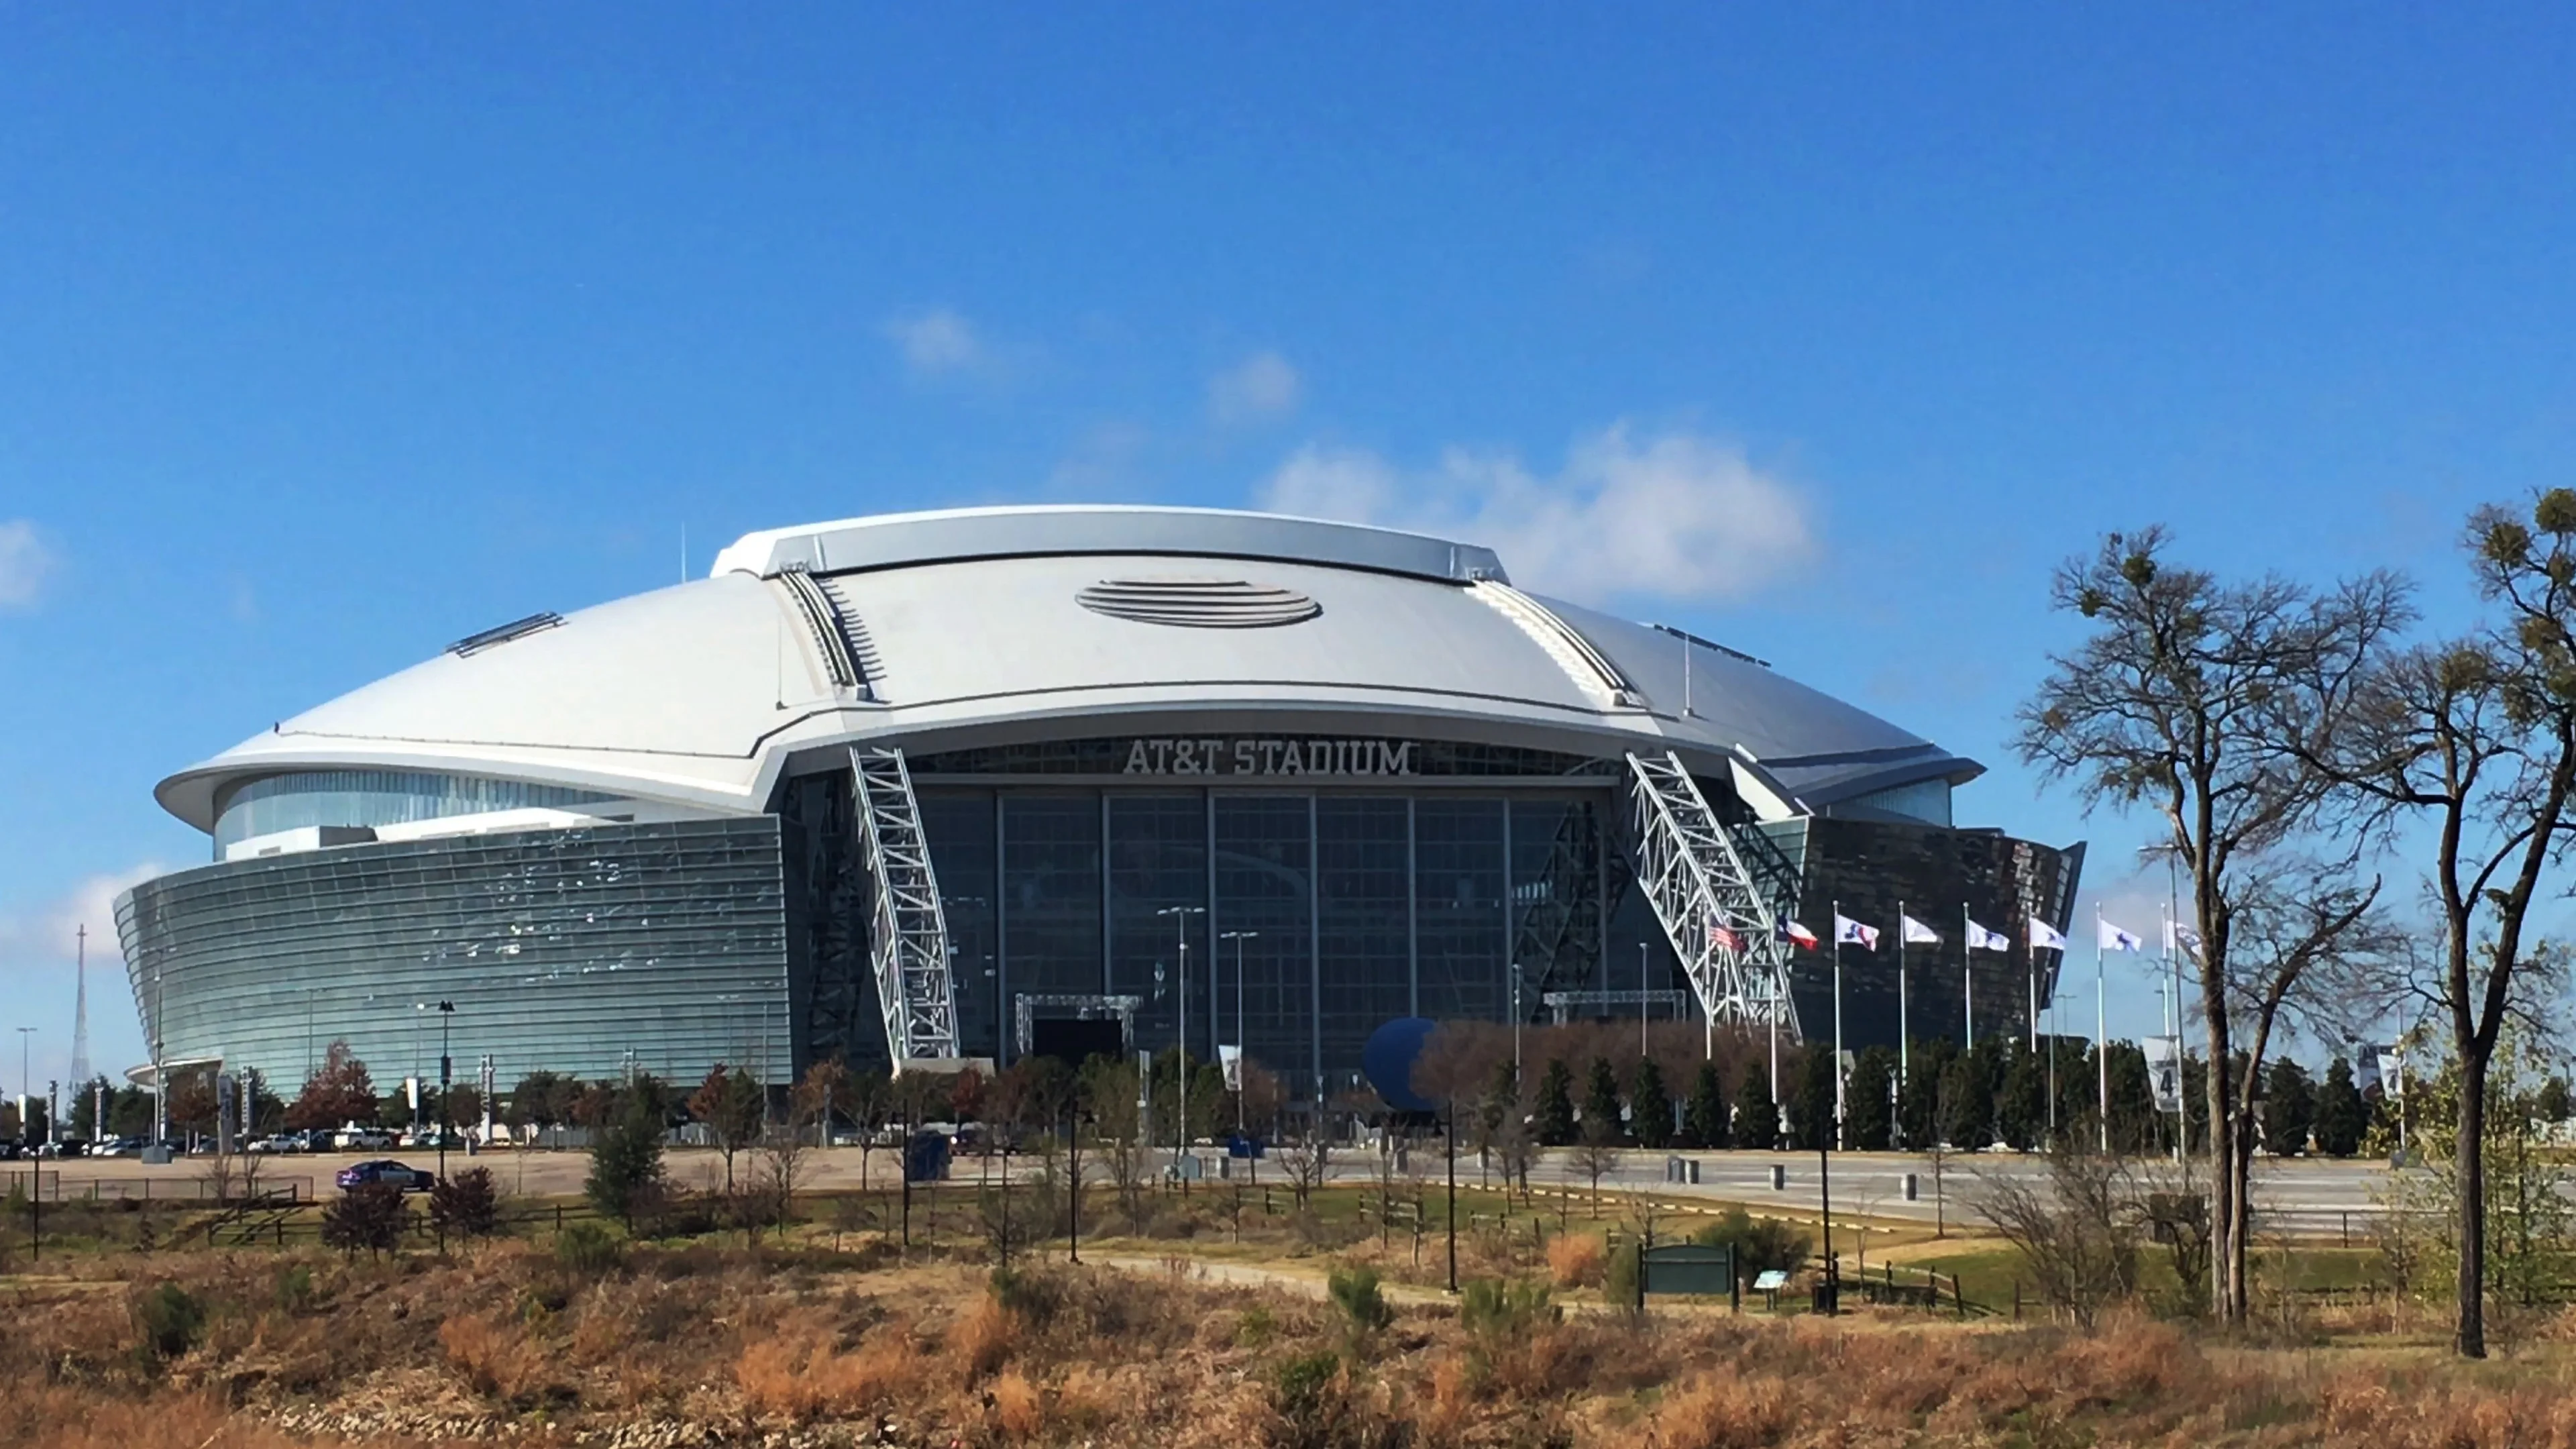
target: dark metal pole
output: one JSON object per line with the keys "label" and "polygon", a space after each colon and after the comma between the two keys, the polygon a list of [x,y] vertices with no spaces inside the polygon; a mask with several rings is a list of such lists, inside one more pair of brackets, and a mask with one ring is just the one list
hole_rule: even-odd
{"label": "dark metal pole", "polygon": [[442,1047],[440,1081],[440,1116],[437,1176],[440,1182],[446,1182],[445,1162],[451,1118],[452,1057],[450,1053],[450,1028],[455,1008],[452,1001],[441,1000],[437,1007],[442,1017]]}
{"label": "dark metal pole", "polygon": [[1825,1262],[1824,1309],[1829,1315],[1838,1313],[1838,1269],[1833,1247],[1830,1213],[1829,1143],[1820,1137],[1818,1150],[1820,1167],[1820,1211]]}
{"label": "dark metal pole", "polygon": [[1458,1290],[1457,1266],[1456,1201],[1455,1104],[1453,1098],[1447,1103],[1448,1111],[1444,1138],[1447,1172],[1447,1251],[1448,1292],[1455,1294]]}
{"label": "dark metal pole", "polygon": [[1080,1151],[1081,1112],[1076,1108],[1068,1112],[1069,1176],[1068,1212],[1069,1262],[1079,1265],[1079,1211],[1082,1187]]}

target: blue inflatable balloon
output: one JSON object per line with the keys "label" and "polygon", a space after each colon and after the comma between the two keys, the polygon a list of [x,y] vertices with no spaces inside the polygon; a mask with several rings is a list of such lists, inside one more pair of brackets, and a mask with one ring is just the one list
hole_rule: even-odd
{"label": "blue inflatable balloon", "polygon": [[1413,1071],[1436,1024],[1427,1018],[1410,1017],[1391,1020],[1374,1030],[1363,1049],[1363,1073],[1382,1099],[1401,1112],[1434,1112],[1438,1105],[1419,1094],[1413,1083]]}

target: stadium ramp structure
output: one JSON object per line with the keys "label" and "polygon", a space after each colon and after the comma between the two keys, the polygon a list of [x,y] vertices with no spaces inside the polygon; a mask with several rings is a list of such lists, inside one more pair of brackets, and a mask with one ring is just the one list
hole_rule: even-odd
{"label": "stadium ramp structure", "polygon": [[1636,877],[1710,1023],[1749,1026],[1777,1025],[1795,1036],[1799,1027],[1786,979],[1787,952],[1771,902],[1737,848],[1730,829],[1712,808],[1677,755],[1628,753]]}
{"label": "stadium ramp structure", "polygon": [[949,937],[927,840],[907,764],[900,748],[853,746],[849,749],[874,903],[870,953],[894,1072],[961,1070]]}

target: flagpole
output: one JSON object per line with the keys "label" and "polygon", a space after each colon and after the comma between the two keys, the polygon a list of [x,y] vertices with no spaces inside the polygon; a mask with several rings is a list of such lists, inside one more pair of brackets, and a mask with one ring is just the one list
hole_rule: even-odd
{"label": "flagpole", "polygon": [[1774,1119],[1768,1126],[1770,1144],[1776,1148],[1779,1124],[1778,1031],[1783,981],[1786,967],[1786,945],[1775,941],[1775,954],[1778,958],[1771,973],[1769,1023],[1769,1093],[1774,1109]]}
{"label": "flagpole", "polygon": [[2097,901],[2097,1032],[2096,1037],[2099,1138],[2101,1151],[2108,1153],[2108,1108],[2105,1000],[2101,911]]}
{"label": "flagpole", "polygon": [[[2053,978],[2051,998],[2045,1009],[2050,1019],[2051,1031],[2045,1035],[2048,1043],[2045,1058],[2048,1101],[2048,1141],[2052,1149],[2056,1144],[2055,1134],[2058,1128],[2057,1064],[2054,1025],[2056,983]],[[2036,969],[2036,949],[2032,953],[2033,977],[2035,983]],[[2060,969],[2063,970],[2063,948],[2060,947]]]}
{"label": "flagpole", "polygon": [[2026,947],[2026,962],[2028,973],[2028,1015],[2030,1048],[2034,1053],[2038,1050],[2039,1030],[2039,1005],[2036,992],[2037,968],[2036,958],[2038,947],[2030,938],[2033,934],[2026,923],[2024,932]]}
{"label": "flagpole", "polygon": [[1833,903],[1834,919],[1833,978],[1833,1076],[1835,1089],[1834,1104],[1835,1117],[1834,1130],[1835,1144],[1838,1150],[1842,1148],[1842,1135],[1845,1108],[1842,1060],[1843,1045],[1841,948],[1844,931],[1838,901]]}
{"label": "flagpole", "polygon": [[1907,1003],[1905,950],[1907,934],[1907,918],[1904,901],[1899,900],[1900,918],[1898,933],[1899,951],[1900,1061],[1898,1079],[1902,1083],[1908,1072],[1910,1038],[1907,1026]]}
{"label": "flagpole", "polygon": [[1962,1051],[1963,1055],[1973,1051],[1973,951],[1975,947],[1975,938],[1968,928],[1971,924],[1968,904],[1963,901],[1962,912],[1964,1032]]}

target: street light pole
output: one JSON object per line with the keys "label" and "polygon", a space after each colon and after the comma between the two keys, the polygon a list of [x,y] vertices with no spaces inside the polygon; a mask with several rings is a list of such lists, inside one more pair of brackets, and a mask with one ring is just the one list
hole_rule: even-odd
{"label": "street light pole", "polygon": [[[1238,1082],[1236,1092],[1238,1103],[1238,1138],[1246,1134],[1245,1094],[1243,1072],[1246,1064],[1244,1059],[1247,1045],[1246,1030],[1244,941],[1260,936],[1258,931],[1237,930],[1221,933],[1221,938],[1235,942],[1237,961],[1237,1022]],[[1212,1020],[1216,1003],[1210,1002]]]}
{"label": "street light pole", "polygon": [[1521,1040],[1523,1011],[1521,1002],[1523,978],[1523,967],[1515,960],[1510,966],[1511,978],[1511,1001],[1513,1028],[1513,1062],[1515,1083],[1519,1083],[1522,1073],[1522,1049]]}
{"label": "street light pole", "polygon": [[1640,1041],[1641,1061],[1649,1054],[1648,1028],[1649,1014],[1647,990],[1649,985],[1649,943],[1640,939],[1638,946],[1640,957]]}
{"label": "street light pole", "polygon": [[446,1181],[445,1162],[452,1118],[451,1102],[452,1058],[450,1051],[450,1028],[455,1007],[452,1001],[442,999],[435,1004],[442,1021],[442,1049],[440,1057],[438,1179],[442,1184]]}
{"label": "street light pole", "polygon": [[1176,1111],[1174,1175],[1180,1179],[1183,1195],[1187,1195],[1188,1183],[1179,1163],[1187,1153],[1187,1111],[1189,1091],[1186,1028],[1189,970],[1187,957],[1189,916],[1205,914],[1205,906],[1174,906],[1160,909],[1156,914],[1175,918],[1179,958],[1176,1021],[1176,1063],[1177,1106]]}

